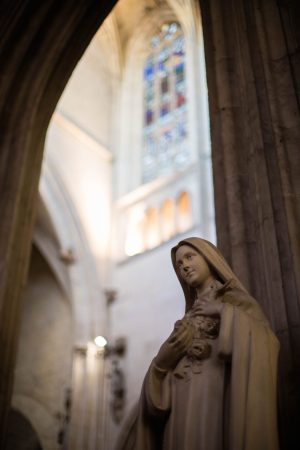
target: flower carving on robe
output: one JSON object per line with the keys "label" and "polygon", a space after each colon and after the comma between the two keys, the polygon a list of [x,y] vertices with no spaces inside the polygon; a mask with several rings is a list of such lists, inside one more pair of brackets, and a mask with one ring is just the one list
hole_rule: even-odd
{"label": "flower carving on robe", "polygon": [[[205,316],[200,314],[194,317],[193,318],[192,313],[187,313],[186,318],[195,331],[192,344],[186,353],[186,357],[182,359],[174,373],[175,376],[179,378],[184,378],[187,382],[189,379],[189,374],[190,370],[193,374],[201,373],[203,360],[209,358],[211,354],[211,345],[209,340],[218,338],[220,327],[220,317],[215,317]],[[198,304],[195,301],[195,306]]]}

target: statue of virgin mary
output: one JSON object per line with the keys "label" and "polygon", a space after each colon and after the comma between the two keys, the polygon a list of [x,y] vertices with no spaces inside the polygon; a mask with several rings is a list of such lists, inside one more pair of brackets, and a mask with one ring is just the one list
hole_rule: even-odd
{"label": "statue of virgin mary", "polygon": [[153,360],[144,380],[140,401],[133,421],[126,434],[121,436],[116,448],[125,450],[278,450],[276,394],[277,360],[279,348],[278,340],[273,333],[266,318],[257,302],[250,295],[233,272],[217,248],[209,242],[199,238],[187,238],[174,247],[171,252],[173,266],[182,287],[185,299],[186,311],[184,317],[176,322],[174,329]]}

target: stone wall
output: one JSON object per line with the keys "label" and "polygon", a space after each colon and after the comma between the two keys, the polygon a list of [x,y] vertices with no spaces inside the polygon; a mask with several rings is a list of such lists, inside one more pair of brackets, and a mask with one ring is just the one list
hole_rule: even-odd
{"label": "stone wall", "polygon": [[73,325],[71,305],[50,270],[47,264],[38,251],[33,247],[30,265],[29,276],[23,299],[23,308],[14,381],[14,387],[12,403],[13,407],[25,416],[36,432],[44,450],[55,450],[60,448],[59,441],[59,435],[64,428],[65,404],[66,397],[71,385],[71,374],[73,331]]}
{"label": "stone wall", "polygon": [[299,257],[300,253],[299,216],[299,175],[300,167],[299,152],[300,134],[299,97],[299,24],[299,3],[295,1],[255,0],[247,1],[239,0],[227,2],[200,0],[203,22],[209,96],[218,244],[236,272],[263,306],[281,343],[281,351],[279,369],[279,411],[282,449],[299,448],[300,392],[300,363]]}
{"label": "stone wall", "polygon": [[0,273],[0,311],[1,333],[0,337],[1,359],[0,384],[0,427],[1,445],[3,446],[7,413],[12,391],[12,376],[15,360],[20,317],[21,293],[28,265],[42,157],[44,140],[47,127],[55,106],[74,67],[94,34],[114,4],[114,0],[99,4],[97,0],[88,0],[80,1],[68,0],[59,3],[53,0],[38,4],[33,0],[22,1],[16,0],[12,2],[4,2],[1,6],[2,43],[0,55],[2,61],[1,68],[0,115],[1,119],[0,162],[1,209],[2,213],[0,245],[1,260]]}

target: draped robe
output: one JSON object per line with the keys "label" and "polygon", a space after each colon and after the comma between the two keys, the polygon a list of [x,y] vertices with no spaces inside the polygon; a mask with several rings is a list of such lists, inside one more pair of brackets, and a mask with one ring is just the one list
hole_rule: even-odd
{"label": "draped robe", "polygon": [[[211,244],[199,238],[189,238],[178,245],[190,245],[205,257],[220,279],[212,287],[211,295],[223,303],[220,319],[220,326],[217,336],[207,338],[210,348],[210,354],[202,360],[194,360],[184,355],[174,370],[169,371],[159,368],[153,359],[144,381],[139,406],[126,436],[118,447],[127,450],[278,450],[276,394],[277,361],[279,345],[259,305],[248,293],[233,273],[219,251]],[[189,314],[195,301],[192,290],[179,277],[186,299],[186,318]],[[176,273],[175,256],[178,246],[172,250],[172,259]]]}

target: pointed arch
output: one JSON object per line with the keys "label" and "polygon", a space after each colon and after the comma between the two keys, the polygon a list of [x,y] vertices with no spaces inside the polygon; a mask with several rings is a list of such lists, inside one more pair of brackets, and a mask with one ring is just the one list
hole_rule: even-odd
{"label": "pointed arch", "polygon": [[146,224],[145,233],[145,245],[147,249],[150,249],[155,247],[160,244],[161,240],[160,232],[159,213],[158,209],[154,207],[150,207],[146,212],[146,221],[145,226]]}
{"label": "pointed arch", "polygon": [[191,197],[189,193],[185,191],[180,193],[177,199],[177,227],[179,232],[183,232],[188,230],[188,229],[192,228],[193,224],[192,203]]}

